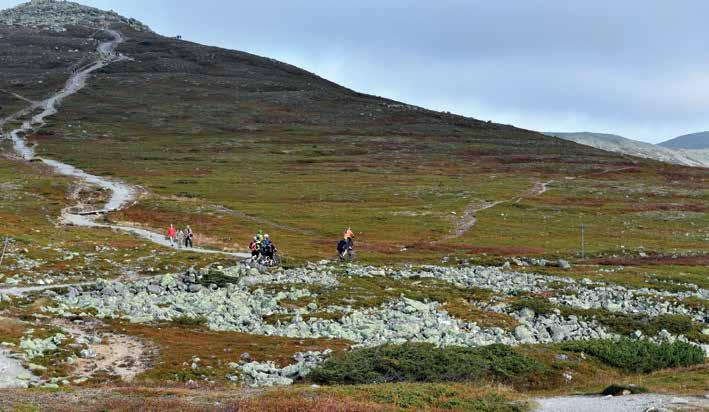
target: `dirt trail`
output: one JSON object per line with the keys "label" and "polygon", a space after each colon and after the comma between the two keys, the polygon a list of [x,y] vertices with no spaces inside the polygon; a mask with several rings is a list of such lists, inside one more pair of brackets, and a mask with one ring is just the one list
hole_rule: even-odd
{"label": "dirt trail", "polygon": [[548,186],[552,184],[555,180],[551,180],[546,182],[537,182],[532,188],[521,193],[514,199],[484,202],[471,205],[463,211],[463,213],[456,223],[451,233],[450,233],[437,242],[451,240],[462,236],[474,227],[477,222],[477,213],[483,210],[489,209],[501,204],[511,202],[519,203],[524,199],[540,196],[548,190]]}
{"label": "dirt trail", "polygon": [[74,373],[84,377],[90,377],[98,373],[106,373],[120,377],[123,382],[130,382],[139,374],[148,369],[150,355],[153,350],[141,340],[135,337],[121,334],[97,332],[103,324],[99,322],[91,322],[79,324],[71,323],[65,320],[56,320],[55,324],[71,334],[76,340],[87,341],[88,353],[92,356],[77,359]]}
{"label": "dirt trail", "polygon": [[[64,99],[76,93],[84,87],[90,75],[95,71],[115,62],[129,60],[126,56],[115,52],[116,47],[125,40],[119,31],[105,29],[112,36],[112,40],[100,43],[97,48],[97,57],[94,63],[84,66],[73,73],[67,81],[63,89],[43,101],[34,103],[30,106],[0,121],[0,127],[11,120],[21,119],[42,108],[41,112],[24,121],[21,127],[10,132],[9,136],[13,143],[15,151],[22,159],[29,161],[40,161],[59,174],[76,178],[84,184],[100,187],[110,192],[111,196],[102,209],[86,213],[75,213],[71,207],[62,212],[61,221],[66,224],[94,228],[106,228],[133,234],[162,246],[171,247],[170,243],[163,236],[147,230],[125,226],[105,224],[97,222],[98,216],[128,207],[137,201],[138,189],[120,181],[93,175],[67,164],[51,159],[36,157],[34,147],[28,144],[25,136],[44,126],[46,118],[58,113],[58,107]],[[196,248],[184,249],[196,253],[223,254],[246,258],[248,254]]]}
{"label": "dirt trail", "polygon": [[[450,240],[460,237],[472,229],[477,222],[476,214],[481,211],[494,207],[501,204],[511,202],[520,203],[522,200],[540,196],[549,190],[549,186],[557,180],[550,180],[545,182],[538,182],[530,189],[521,193],[514,199],[476,203],[465,209],[462,215],[457,221],[451,233],[442,238],[438,242]],[[618,172],[634,168],[632,166],[617,168],[608,168],[578,176],[566,177],[567,180],[574,180],[578,177],[582,178],[601,175],[614,172]]]}
{"label": "dirt trail", "polygon": [[4,89],[0,89],[0,92],[2,92],[10,95],[18,99],[26,102],[31,104],[35,104],[36,102],[23,96],[13,92],[8,91]]}

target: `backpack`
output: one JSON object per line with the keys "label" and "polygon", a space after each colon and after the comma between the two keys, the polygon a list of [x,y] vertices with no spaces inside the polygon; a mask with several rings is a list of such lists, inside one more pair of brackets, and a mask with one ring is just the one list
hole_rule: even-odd
{"label": "backpack", "polygon": [[268,239],[264,239],[263,243],[262,241],[261,249],[264,253],[268,253],[270,252],[272,248],[272,244],[270,240]]}
{"label": "backpack", "polygon": [[343,239],[339,241],[337,247],[338,252],[343,253],[347,248],[347,242]]}

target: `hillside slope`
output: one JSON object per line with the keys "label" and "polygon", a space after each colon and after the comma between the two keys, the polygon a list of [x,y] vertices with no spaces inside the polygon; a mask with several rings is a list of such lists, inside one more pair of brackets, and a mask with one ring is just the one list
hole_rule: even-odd
{"label": "hillside slope", "polygon": [[[259,226],[276,233],[285,253],[297,259],[329,256],[343,228],[351,225],[360,232],[359,245],[369,259],[430,260],[447,253],[497,254],[564,254],[576,249],[574,228],[583,220],[597,227],[598,250],[607,250],[632,243],[645,246],[659,243],[651,230],[632,241],[605,224],[611,219],[623,220],[620,206],[599,211],[584,204],[595,190],[604,190],[608,178],[617,193],[604,195],[608,205],[641,194],[633,187],[642,180],[651,192],[672,182],[672,191],[683,189],[676,179],[693,188],[706,182],[706,173],[622,156],[522,129],[428,110],[349,90],[298,68],[268,58],[163,37],[123,18],[107,23],[128,37],[118,50],[131,58],[96,71],[86,88],[64,102],[60,112],[34,137],[39,155],[56,158],[97,175],[116,177],[143,188],[146,196],[130,209],[108,217],[116,223],[138,224],[159,231],[171,223],[196,225],[201,243],[243,249]],[[90,19],[57,31],[0,25],[1,85],[0,118],[28,103],[20,98],[37,99],[57,89],[71,72],[95,47],[96,22]],[[578,217],[592,211],[608,215],[602,219]],[[693,249],[694,241],[681,240],[676,247]],[[549,213],[563,197],[569,206]],[[645,227],[656,227],[660,222],[648,222]]]}
{"label": "hillside slope", "polygon": [[709,132],[699,132],[680,136],[658,144],[661,146],[673,149],[705,150],[709,148]]}

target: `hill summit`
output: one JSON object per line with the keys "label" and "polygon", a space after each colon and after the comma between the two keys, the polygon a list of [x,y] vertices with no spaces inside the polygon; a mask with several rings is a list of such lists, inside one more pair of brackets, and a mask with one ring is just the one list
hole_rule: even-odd
{"label": "hill summit", "polygon": [[72,2],[52,0],[33,0],[10,9],[0,11],[0,23],[8,25],[17,25],[32,28],[40,28],[57,32],[65,31],[67,26],[82,26],[94,28],[117,23],[127,25],[137,31],[150,31],[149,27],[135,19],[122,16],[113,11],[106,11]]}
{"label": "hill summit", "polygon": [[705,131],[703,132],[693,133],[677,137],[661,143],[659,145],[667,148],[676,149],[692,149],[696,150],[709,149],[709,131]]}

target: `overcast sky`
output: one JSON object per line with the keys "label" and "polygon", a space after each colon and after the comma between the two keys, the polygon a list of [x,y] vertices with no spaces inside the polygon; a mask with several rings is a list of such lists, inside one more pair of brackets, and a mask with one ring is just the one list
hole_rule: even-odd
{"label": "overcast sky", "polygon": [[[291,63],[358,91],[379,95],[431,108],[541,131],[588,131],[613,133],[654,143],[691,132],[709,130],[709,24],[709,0],[597,0],[593,1],[545,0],[435,0],[355,0],[347,1],[325,0],[83,0],[84,4],[115,11],[139,19],[163,35],[180,34],[187,40],[255,53]],[[0,7],[12,7],[21,1],[0,0]]]}

